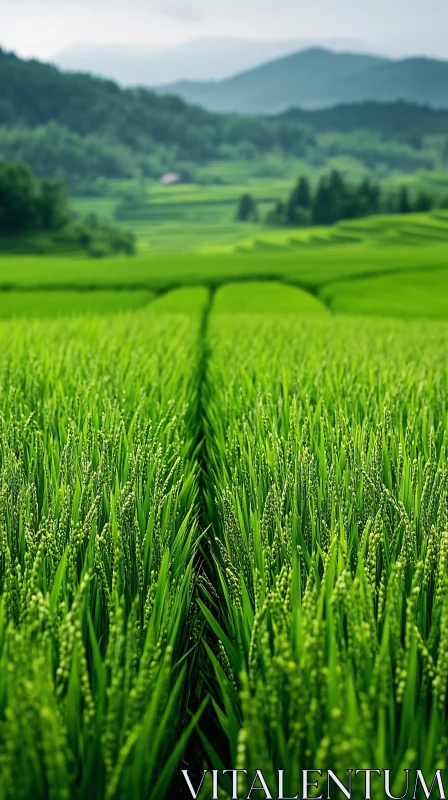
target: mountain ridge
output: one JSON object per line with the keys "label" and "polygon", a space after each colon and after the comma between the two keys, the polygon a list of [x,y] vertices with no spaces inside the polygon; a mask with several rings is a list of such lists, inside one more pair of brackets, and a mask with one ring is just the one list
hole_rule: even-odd
{"label": "mountain ridge", "polygon": [[322,48],[309,48],[245,71],[229,79],[211,82],[181,82],[157,87],[159,92],[175,94],[189,102],[198,104],[212,111],[231,113],[272,114],[282,113],[290,108],[315,109],[329,107],[343,103],[354,103],[367,101],[386,102],[403,101],[428,105],[435,108],[448,108],[448,61],[419,56],[396,59],[360,53],[341,53]]}
{"label": "mountain ridge", "polygon": [[[58,53],[51,59],[57,66],[72,71],[86,71],[94,75],[115,80],[123,87],[140,86],[149,87],[183,81],[211,81],[227,79],[237,74],[281,57],[317,45],[314,41],[296,39],[282,40],[264,40],[218,37],[204,37],[174,45],[130,45],[125,43],[94,45],[88,43],[73,45]],[[352,40],[330,39],[324,41],[322,46],[336,50],[365,50],[364,44]]]}
{"label": "mountain ridge", "polygon": [[[0,49],[0,159],[11,161],[20,158],[29,163],[39,177],[62,177],[75,191],[90,194],[96,178],[158,178],[166,172],[181,172],[185,180],[192,180],[197,170],[209,162],[263,159],[265,154],[271,154],[281,162],[284,157],[322,159],[316,131],[353,131],[361,129],[378,132],[375,136],[360,137],[365,144],[360,150],[355,137],[337,143],[337,152],[363,157],[369,169],[373,159],[400,169],[431,169],[434,163],[434,152],[422,151],[424,135],[434,133],[446,133],[448,112],[433,112],[428,108],[393,104],[336,108],[318,116],[297,109],[284,116],[255,116],[214,113],[192,105],[175,96],[163,95],[144,88],[123,89],[112,81],[77,73],[63,72],[52,65],[32,60],[24,60]],[[341,65],[347,70],[352,63],[350,59]],[[334,153],[334,142],[326,154]],[[385,150],[383,136],[389,143]]]}

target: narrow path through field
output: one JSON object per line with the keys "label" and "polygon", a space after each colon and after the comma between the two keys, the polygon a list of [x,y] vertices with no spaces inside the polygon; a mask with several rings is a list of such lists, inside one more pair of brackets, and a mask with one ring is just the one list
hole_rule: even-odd
{"label": "narrow path through field", "polygon": [[[327,314],[327,309],[313,294],[285,281],[229,281],[218,288],[211,288],[201,318],[198,348],[196,420],[196,450],[199,467],[199,515],[202,537],[200,550],[197,556],[195,570],[198,577],[195,588],[197,602],[210,609],[218,623],[225,629],[228,623],[225,615],[221,616],[217,590],[220,581],[215,561],[220,556],[216,543],[220,536],[221,521],[215,504],[216,489],[212,453],[215,446],[214,420],[210,414],[209,404],[213,394],[213,388],[210,382],[209,362],[213,354],[210,338],[210,322],[212,314],[233,315],[281,315],[296,318],[302,314],[309,316]],[[194,715],[209,692],[216,697],[218,693],[217,687],[212,685],[217,679],[210,676],[208,646],[218,658],[222,644],[203,614],[202,641],[194,656],[193,675],[193,693],[190,697],[189,712]],[[213,742],[217,751],[225,754],[228,744],[225,738],[214,707],[210,702],[200,721],[201,731],[208,741]],[[200,735],[196,732],[190,741],[184,757],[194,784],[199,784],[202,772],[205,755]],[[163,293],[160,301],[161,307],[172,308],[173,293]],[[190,795],[181,785],[179,797],[186,800]]]}

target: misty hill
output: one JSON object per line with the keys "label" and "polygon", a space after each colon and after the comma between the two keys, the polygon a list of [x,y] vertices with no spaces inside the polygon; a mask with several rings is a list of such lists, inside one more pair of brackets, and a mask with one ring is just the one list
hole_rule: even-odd
{"label": "misty hill", "polygon": [[426,104],[436,108],[448,108],[448,62],[425,58],[411,58],[399,60],[353,53],[339,53],[321,48],[312,48],[268,62],[260,67],[243,72],[230,79],[214,82],[180,82],[167,87],[161,87],[160,91],[169,91],[211,110],[223,112],[241,112],[253,114],[274,114],[298,106],[304,109],[318,109],[342,103],[350,103],[371,100],[379,102],[404,101],[419,104]]}
{"label": "misty hill", "polygon": [[131,45],[99,45],[83,44],[71,46],[55,56],[55,64],[67,70],[87,72],[117,81],[121,86],[154,86],[181,80],[217,80],[225,78],[264,62],[298,50],[305,44],[299,41],[269,42],[212,38],[197,40],[174,46],[160,47],[155,46],[147,47]]}
{"label": "misty hill", "polygon": [[[306,159],[319,165],[335,155],[351,155],[370,169],[381,162],[382,168],[409,171],[434,168],[448,154],[423,151],[422,133],[447,132],[446,116],[428,109],[391,104],[330,109],[323,118],[315,112],[296,110],[278,117],[260,117],[210,112],[174,96],[164,96],[143,88],[123,89],[113,82],[78,73],[65,73],[50,65],[21,59],[0,49],[0,159],[11,161],[22,159],[29,163],[38,177],[54,177],[66,181],[73,192],[88,193],[99,190],[95,180],[149,177],[158,178],[166,172],[181,172],[185,180],[194,180],[200,166],[212,161],[259,162],[269,153],[281,167],[286,155]],[[348,133],[335,133],[331,142],[321,142],[315,132],[323,130],[339,131],[342,124]],[[371,129],[360,136],[351,137],[349,131]],[[353,61],[351,56],[339,63],[345,68]]]}
{"label": "misty hill", "polygon": [[[234,38],[202,38],[176,45],[164,46],[158,45],[144,46],[125,44],[103,45],[81,44],[71,46],[56,55],[53,59],[56,65],[66,70],[86,72],[117,81],[122,86],[145,86],[150,87],[180,81],[200,81],[221,80],[269,61],[311,46],[310,42],[294,40],[280,41],[268,41]],[[362,48],[359,44],[345,40],[333,40],[326,45],[336,50]]]}
{"label": "misty hill", "polygon": [[82,136],[99,135],[110,141],[115,141],[138,150],[146,149],[155,144],[174,146],[185,151],[185,156],[198,161],[216,156],[222,144],[235,144],[248,139],[262,151],[278,145],[291,152],[302,148],[301,139],[309,138],[309,134],[295,122],[216,114],[189,104],[175,96],[163,96],[145,88],[123,89],[113,82],[80,73],[65,73],[51,65],[32,60],[24,60],[0,50],[0,125],[35,127],[55,122]]}
{"label": "misty hill", "polygon": [[279,148],[290,155],[303,156],[314,139],[312,132],[297,122],[211,113],[173,96],[161,96],[147,89],[122,89],[115,83],[85,74],[60,72],[56,67],[33,60],[27,61],[0,50],[0,158],[20,157],[29,162],[38,175],[84,176],[128,177],[138,173],[156,176],[189,163],[204,163],[209,160],[231,158],[236,148],[248,147],[254,156]]}

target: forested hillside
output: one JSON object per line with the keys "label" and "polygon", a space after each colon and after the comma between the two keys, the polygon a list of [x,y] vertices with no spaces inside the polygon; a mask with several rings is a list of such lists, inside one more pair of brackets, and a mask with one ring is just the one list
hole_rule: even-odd
{"label": "forested hillside", "polygon": [[61,158],[74,159],[74,168],[84,170],[83,160],[99,162],[94,170],[98,175],[126,176],[138,160],[139,166],[151,172],[151,164],[141,158],[169,151],[168,161],[181,160],[198,162],[225,156],[224,146],[241,146],[247,141],[261,153],[278,146],[290,154],[301,155],[313,139],[312,135],[301,123],[212,114],[172,96],[160,96],[147,89],[120,89],[115,83],[82,74],[61,72],[55,67],[35,61],[24,61],[11,54],[0,50],[0,125],[8,127],[9,139],[17,140],[20,149],[24,147],[24,131],[39,129],[39,135],[32,140],[36,149],[40,148],[39,137],[47,142],[49,151],[59,150]]}
{"label": "forested hillside", "polygon": [[293,108],[279,116],[281,120],[300,122],[310,126],[317,132],[325,132],[334,131],[345,133],[361,130],[377,131],[390,136],[398,135],[402,136],[440,134],[446,134],[448,130],[448,110],[440,109],[434,109],[427,105],[420,105],[403,101],[387,102],[364,101],[364,102],[341,104],[327,108],[312,110]]}
{"label": "forested hillside", "polygon": [[[146,89],[122,89],[113,82],[83,74],[62,72],[53,66],[35,61],[25,61],[0,49],[0,159],[10,162],[20,159],[29,164],[37,176],[53,178],[66,182],[72,194],[93,195],[109,190],[103,183],[111,180],[159,178],[166,172],[181,172],[184,181],[201,182],[200,168],[213,162],[240,164],[239,175],[249,165],[256,165],[255,174],[273,176],[273,161],[289,177],[288,160],[305,159],[313,168],[321,169],[333,158],[348,157],[362,170],[375,171],[380,178],[392,171],[411,172],[444,168],[448,160],[448,113],[406,103],[367,103],[341,106],[321,111],[292,110],[278,117],[257,117],[212,113],[174,96],[163,96]],[[347,70],[354,62],[349,58],[342,66]]]}

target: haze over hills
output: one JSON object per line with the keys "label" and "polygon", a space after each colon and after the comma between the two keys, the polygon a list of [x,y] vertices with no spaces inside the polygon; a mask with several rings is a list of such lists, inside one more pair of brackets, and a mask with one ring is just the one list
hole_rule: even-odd
{"label": "haze over hills", "polygon": [[195,103],[214,111],[259,114],[275,114],[297,106],[306,109],[324,108],[340,104],[366,101],[389,102],[402,100],[413,103],[428,105],[435,108],[448,108],[448,61],[417,57],[398,60],[356,53],[339,53],[322,48],[310,48],[269,62],[261,66],[241,73],[227,80],[211,82],[182,82],[160,87],[160,91],[177,95],[191,103]]}
{"label": "haze over hills", "polygon": [[[117,81],[121,86],[155,86],[181,81],[207,81],[224,79],[267,62],[312,46],[317,42],[295,40],[271,41],[237,38],[204,38],[169,46],[159,46],[153,45],[145,47],[128,44],[102,45],[81,43],[67,48],[54,56],[53,63],[67,70],[87,72]],[[323,43],[333,49],[365,50],[364,44],[351,40],[333,39]]]}
{"label": "haze over hills", "polygon": [[[116,81],[122,86],[145,86],[152,87],[182,81],[209,81],[222,80],[281,57],[308,48],[316,43],[294,39],[282,41],[267,41],[252,39],[209,38],[192,40],[178,45],[145,47],[127,44],[105,45],[81,44],[67,48],[53,57],[53,61],[58,67],[75,72],[86,72]],[[346,39],[334,39],[324,44],[333,49],[363,50],[364,46],[360,43]]]}
{"label": "haze over hills", "polygon": [[216,80],[223,79],[261,63],[298,50],[305,45],[299,41],[270,42],[226,39],[202,39],[171,46],[161,47],[153,46],[144,47],[124,44],[110,45],[101,45],[81,44],[70,47],[55,56],[53,62],[64,69],[87,72],[103,77],[112,79],[124,86],[152,86],[182,80]]}

